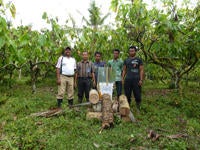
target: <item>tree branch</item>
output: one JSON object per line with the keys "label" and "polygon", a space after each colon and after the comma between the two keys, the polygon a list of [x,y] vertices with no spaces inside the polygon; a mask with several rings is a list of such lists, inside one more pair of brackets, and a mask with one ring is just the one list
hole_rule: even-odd
{"label": "tree branch", "polygon": [[[180,75],[181,78],[184,74],[188,73],[195,65],[198,62],[198,58],[196,57],[194,61],[189,67],[186,68],[184,67],[185,65],[182,65],[182,67],[181,68],[183,68],[181,70],[184,69],[184,71]],[[185,68],[185,69],[184,69]]]}

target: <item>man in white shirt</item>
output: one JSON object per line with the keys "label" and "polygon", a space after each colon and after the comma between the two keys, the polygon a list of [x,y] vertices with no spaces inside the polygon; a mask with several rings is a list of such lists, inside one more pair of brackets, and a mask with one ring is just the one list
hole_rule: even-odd
{"label": "man in white shirt", "polygon": [[64,96],[66,90],[67,91],[67,95],[68,103],[69,107],[73,105],[74,93],[74,76],[76,69],[76,60],[72,57],[71,56],[71,49],[70,47],[66,47],[62,56],[59,57],[56,67],[57,82],[58,88],[57,101],[57,105],[60,109]]}

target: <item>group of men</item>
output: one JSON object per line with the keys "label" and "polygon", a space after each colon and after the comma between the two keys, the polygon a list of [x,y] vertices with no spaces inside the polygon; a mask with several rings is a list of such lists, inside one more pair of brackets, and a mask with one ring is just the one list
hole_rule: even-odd
{"label": "group of men", "polygon": [[63,52],[62,56],[59,57],[56,67],[57,81],[58,87],[57,102],[57,106],[60,108],[64,97],[65,91],[67,91],[68,106],[73,106],[74,92],[74,88],[78,87],[78,103],[82,103],[84,96],[85,96],[86,101],[89,101],[89,92],[92,86],[95,87],[97,86],[98,67],[106,67],[104,66],[111,67],[115,72],[115,84],[116,86],[117,100],[122,93],[123,84],[124,86],[124,91],[130,105],[131,102],[131,97],[132,91],[135,98],[137,108],[140,109],[141,99],[141,87],[143,82],[144,76],[144,69],[142,60],[140,58],[136,57],[136,53],[137,49],[134,45],[128,48],[129,57],[123,61],[119,56],[120,54],[120,49],[113,49],[113,59],[109,60],[107,64],[101,60],[102,54],[99,52],[95,52],[94,57],[95,55],[95,62],[89,61],[89,57],[87,51],[82,52],[82,60],[76,64],[76,60],[71,55],[71,48],[69,47],[65,48]]}

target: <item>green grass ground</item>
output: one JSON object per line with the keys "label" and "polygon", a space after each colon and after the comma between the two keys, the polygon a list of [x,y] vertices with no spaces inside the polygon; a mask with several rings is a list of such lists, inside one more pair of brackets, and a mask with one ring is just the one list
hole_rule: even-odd
{"label": "green grass ground", "polygon": [[[8,88],[4,86],[0,86],[0,149],[45,149],[49,150],[78,149],[84,150],[101,149],[111,149],[115,150],[124,149],[140,150],[147,149],[170,149],[174,150],[187,149],[200,149],[200,90],[194,83],[190,83],[188,87],[183,88],[181,96],[178,91],[168,89],[163,84],[150,81],[146,81],[143,87],[143,97],[142,108],[140,114],[136,113],[134,100],[131,106],[134,115],[138,121],[137,123],[130,123],[124,122],[117,118],[115,118],[115,124],[113,129],[104,130],[100,135],[101,122],[96,120],[86,120],[86,113],[87,109],[83,107],[78,111],[71,110],[67,106],[67,102],[65,99],[63,107],[66,113],[60,116],[48,118],[40,117],[31,117],[30,114],[33,113],[47,110],[50,108],[55,107],[56,103],[55,95],[57,91],[57,87],[54,79],[50,79],[37,84],[38,88],[35,94],[31,94],[31,87],[23,81],[13,83],[13,88]],[[153,130],[157,133],[162,135],[159,139],[154,141],[147,136],[149,130]],[[187,134],[187,137],[172,139],[168,138],[169,135],[179,134],[180,133]]]}

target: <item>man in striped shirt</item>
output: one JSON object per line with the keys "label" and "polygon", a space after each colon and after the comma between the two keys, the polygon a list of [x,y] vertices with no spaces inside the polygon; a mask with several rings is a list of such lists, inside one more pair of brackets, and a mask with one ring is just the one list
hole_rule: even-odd
{"label": "man in striped shirt", "polygon": [[76,78],[75,81],[78,81],[78,99],[79,103],[82,103],[84,95],[85,95],[86,101],[89,101],[89,92],[91,88],[91,81],[93,81],[93,85],[97,84],[96,83],[95,81],[94,66],[92,62],[88,60],[88,52],[84,51],[83,53],[82,51],[82,61],[78,62],[77,65],[77,70],[75,78]]}

